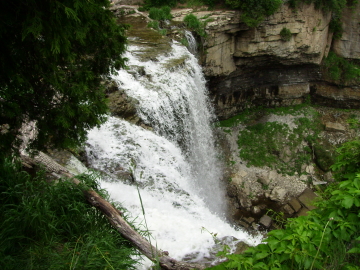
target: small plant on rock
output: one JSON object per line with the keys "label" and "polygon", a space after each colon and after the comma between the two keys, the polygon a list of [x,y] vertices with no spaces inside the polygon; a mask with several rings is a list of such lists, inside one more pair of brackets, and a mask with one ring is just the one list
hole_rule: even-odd
{"label": "small plant on rock", "polygon": [[281,30],[280,35],[282,40],[285,41],[290,41],[292,35],[291,31],[287,28],[285,27]]}

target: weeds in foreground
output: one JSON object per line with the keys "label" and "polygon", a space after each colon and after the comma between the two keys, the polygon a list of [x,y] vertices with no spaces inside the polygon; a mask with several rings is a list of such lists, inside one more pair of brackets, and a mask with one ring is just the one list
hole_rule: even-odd
{"label": "weeds in foreground", "polygon": [[[32,177],[26,172],[22,171],[20,165],[4,159],[0,161],[0,218],[1,222],[0,231],[0,269],[8,270],[13,269],[77,269],[81,268],[86,269],[137,269],[138,262],[134,259],[138,252],[112,228],[107,219],[94,208],[86,202],[80,187],[75,186],[69,182],[65,181],[53,184],[46,181],[46,175],[41,172]],[[95,175],[82,175],[81,179],[86,179],[86,185],[94,187],[98,186]],[[102,190],[97,191],[107,199],[106,193]]]}

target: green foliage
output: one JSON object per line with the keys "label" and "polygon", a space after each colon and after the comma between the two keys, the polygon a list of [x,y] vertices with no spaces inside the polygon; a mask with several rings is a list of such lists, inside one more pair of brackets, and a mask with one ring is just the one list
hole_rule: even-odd
{"label": "green foliage", "polygon": [[145,0],[143,6],[145,10],[149,10],[150,8],[155,7],[159,8],[165,6],[175,7],[178,2],[177,0]]}
{"label": "green foliage", "polygon": [[156,30],[159,30],[159,22],[157,21],[150,21],[147,26],[150,28],[152,28]]}
{"label": "green foliage", "polygon": [[360,172],[359,168],[360,156],[360,144],[349,142],[339,149],[340,154],[337,163],[332,167],[339,175],[338,179],[343,181],[330,186],[325,192],[324,199],[317,202],[317,209],[310,211],[307,216],[303,216],[293,219],[289,219],[284,229],[270,231],[263,244],[250,248],[243,254],[228,254],[226,250],[218,255],[224,256],[229,260],[217,266],[207,269],[257,269],[261,270],[272,269],[359,269],[360,261],[360,217],[359,213],[360,203]]}
{"label": "green foliage", "polygon": [[339,17],[333,17],[331,21],[330,20],[329,29],[333,34],[333,39],[338,40],[340,40],[342,36],[343,32],[342,23]]}
{"label": "green foliage", "polygon": [[242,12],[242,19],[248,26],[253,27],[257,26],[262,22],[264,18],[269,16],[275,13],[282,4],[282,0],[226,0],[225,2],[230,8],[235,9],[240,9]]}
{"label": "green foliage", "polygon": [[288,134],[289,130],[286,124],[279,123],[275,122],[268,122],[266,123],[259,123],[248,127],[240,134],[238,140],[238,144],[240,149],[240,157],[243,159],[248,161],[248,165],[251,165],[259,167],[267,165],[276,163],[278,156],[279,151],[284,147],[283,143],[280,139]]}
{"label": "green foliage", "polygon": [[329,52],[328,57],[324,59],[323,66],[324,76],[340,84],[344,85],[349,82],[360,82],[360,67],[357,65],[337,55],[333,52]]}
{"label": "green foliage", "polygon": [[330,168],[335,162],[335,147],[328,143],[327,144],[325,141],[321,144],[317,143],[313,144],[313,150],[312,148],[315,157],[315,161],[318,167],[322,170],[326,172],[330,170]]}
{"label": "green foliage", "polygon": [[168,6],[164,6],[160,8],[150,8],[149,12],[149,16],[151,19],[159,21],[170,20],[172,19],[172,15],[170,14],[171,8]]}
{"label": "green foliage", "polygon": [[214,0],[203,0],[204,4],[208,6],[209,6],[210,9],[214,8],[215,4],[220,1]]}
{"label": "green foliage", "polygon": [[199,36],[204,37],[207,35],[204,28],[205,28],[205,23],[201,22],[194,14],[189,14],[185,16],[183,21],[186,25],[186,27],[195,31]]}
{"label": "green foliage", "polygon": [[126,39],[124,33],[126,27],[117,25],[114,15],[108,8],[111,3],[107,0],[61,0],[57,1],[39,0],[16,0],[12,1],[1,1],[0,8],[0,37],[2,41],[0,47],[0,125],[9,124],[9,132],[0,134],[0,151],[7,152],[14,142],[22,123],[33,120],[38,130],[38,136],[31,146],[38,149],[45,147],[50,143],[59,147],[72,147],[82,143],[85,139],[87,130],[102,123],[105,119],[104,115],[107,111],[104,92],[104,87],[101,83],[103,77],[120,68],[125,66],[125,59],[120,55],[125,51]]}
{"label": "green foliage", "polygon": [[290,41],[292,34],[290,30],[290,29],[284,27],[280,32],[281,39],[284,41]]}
{"label": "green foliage", "polygon": [[266,215],[270,216],[275,223],[281,228],[283,228],[287,222],[286,218],[285,217],[283,212],[278,212],[271,209],[268,209]]}
{"label": "green foliage", "polygon": [[[21,170],[19,164],[14,164],[7,160],[0,160],[0,237],[1,241],[0,250],[0,268],[5,270],[16,269],[130,269],[137,269],[135,260],[130,257],[137,254],[136,250],[113,229],[106,218],[97,210],[86,202],[81,187],[75,186],[66,180],[55,184],[49,184],[44,174],[40,173],[33,177]],[[86,185],[97,187],[95,177],[90,175],[80,177],[85,181]],[[104,191],[98,191],[106,198]]]}
{"label": "green foliage", "polygon": [[[305,117],[298,117],[296,120],[297,127],[291,130],[287,125],[279,122],[270,122],[251,124],[244,130],[239,133],[238,140],[238,146],[240,150],[240,157],[247,162],[247,166],[255,166],[259,167],[266,166],[277,169],[279,172],[291,175],[297,172],[301,175],[303,164],[311,164],[311,156],[309,152],[309,147],[302,147],[303,140],[309,145],[315,145],[317,140],[318,134],[322,128],[314,110],[309,107],[299,107],[291,107],[262,110],[261,117],[268,114],[287,114],[298,115],[303,113]],[[244,116],[237,116],[235,119],[224,123],[228,125],[238,124],[240,119],[250,121],[255,116],[260,112],[254,111],[253,113],[246,112]],[[288,154],[283,150],[289,149]]]}

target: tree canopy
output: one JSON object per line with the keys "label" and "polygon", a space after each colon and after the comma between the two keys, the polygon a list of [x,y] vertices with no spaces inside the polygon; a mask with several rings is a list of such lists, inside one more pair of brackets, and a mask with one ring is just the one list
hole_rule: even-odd
{"label": "tree canopy", "polygon": [[15,0],[11,1],[1,1],[0,8],[0,151],[6,152],[20,144],[18,137],[19,130],[23,124],[33,121],[37,128],[37,137],[32,143],[32,147],[40,149],[49,144],[55,147],[74,147],[85,140],[87,130],[102,123],[105,119],[107,108],[102,81],[104,77],[108,76],[117,69],[125,66],[125,60],[122,55],[126,48],[125,26],[117,24],[114,15],[108,8],[110,4],[109,0]]}

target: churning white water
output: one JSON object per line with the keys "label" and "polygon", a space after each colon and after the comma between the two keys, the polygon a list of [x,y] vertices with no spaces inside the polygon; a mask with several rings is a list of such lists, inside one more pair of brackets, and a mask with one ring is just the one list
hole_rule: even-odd
{"label": "churning white water", "polygon": [[[236,230],[227,223],[223,217],[225,209],[224,193],[220,185],[221,169],[211,126],[214,117],[208,98],[203,75],[195,57],[184,47],[178,44],[173,44],[171,53],[158,57],[156,61],[143,62],[138,59],[135,46],[130,46],[127,54],[129,70],[121,70],[115,78],[119,86],[130,96],[138,100],[138,113],[146,124],[153,127],[153,132],[112,116],[100,129],[89,131],[87,152],[90,163],[95,168],[106,172],[102,186],[108,190],[112,198],[122,204],[143,225],[142,206],[140,202],[137,186],[140,192],[148,228],[152,233],[154,245],[163,250],[169,251],[171,257],[181,260],[186,257],[196,261],[210,256],[211,250],[215,243],[211,233],[216,234],[218,238],[230,236],[256,245],[261,238],[253,238],[243,231]],[[135,179],[124,181],[116,180],[123,172],[123,168],[132,171]]]}

